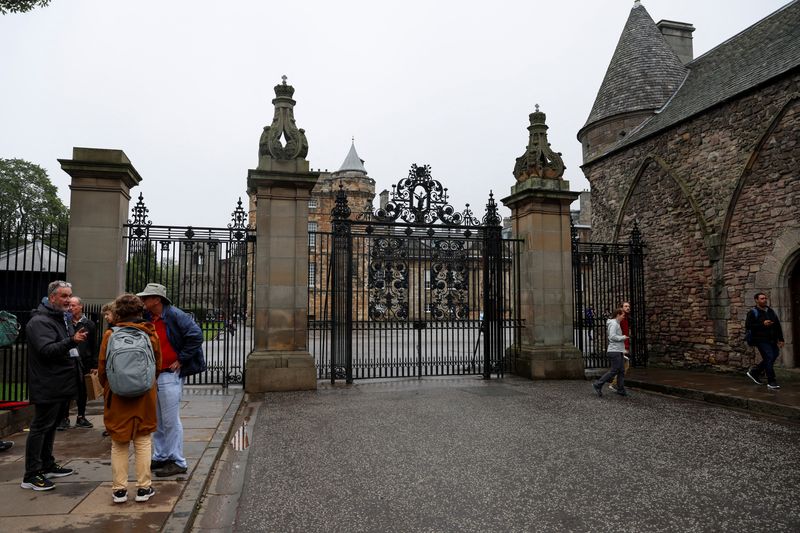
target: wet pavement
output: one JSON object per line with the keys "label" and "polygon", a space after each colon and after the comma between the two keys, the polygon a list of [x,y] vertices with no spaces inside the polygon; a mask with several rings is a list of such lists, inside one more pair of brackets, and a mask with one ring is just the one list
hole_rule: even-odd
{"label": "wet pavement", "polygon": [[0,456],[0,531],[194,531],[199,532],[312,531],[625,531],[800,530],[800,380],[786,380],[781,391],[769,391],[741,375],[633,368],[627,378],[632,395],[627,399],[608,393],[597,399],[588,381],[532,381],[515,377],[486,381],[472,377],[359,381],[350,386],[320,382],[318,391],[253,395],[243,400],[242,390],[186,386],[181,414],[186,428],[185,449],[191,470],[185,476],[153,479],[158,494],[147,503],[112,504],[110,492],[110,442],[102,436],[101,402],[90,402],[89,415],[95,429],[72,429],[56,434],[56,457],[79,473],[56,481],[57,489],[44,493],[20,489],[26,433],[11,435],[16,447]]}
{"label": "wet pavement", "polygon": [[[75,469],[75,474],[54,480],[56,488],[50,491],[38,492],[19,488],[24,470],[24,451],[27,432],[20,432],[3,439],[14,441],[14,448],[0,455],[0,531],[90,531],[94,533],[107,532],[184,531],[192,518],[208,477],[223,445],[243,394],[240,388],[224,390],[217,386],[193,386],[184,388],[181,410],[181,416],[184,427],[184,449],[189,468],[187,474],[164,478],[152,477],[156,494],[147,503],[134,502],[130,495],[135,489],[132,447],[129,471],[129,501],[123,504],[113,504],[111,494],[110,438],[102,436],[102,400],[88,402],[87,417],[94,425],[93,429],[72,428],[56,433],[54,457],[65,466]],[[74,407],[70,422],[75,423]]]}
{"label": "wet pavement", "polygon": [[800,425],[795,422],[634,390],[627,399],[608,392],[598,399],[588,381],[534,381],[513,377],[488,381],[468,377],[359,382],[348,387],[321,383],[318,391],[268,394],[252,398],[245,404],[254,411],[252,442],[239,470],[243,483],[237,511],[227,509],[228,526],[212,520],[195,526],[195,531],[356,532],[701,531],[799,531],[800,522]]}

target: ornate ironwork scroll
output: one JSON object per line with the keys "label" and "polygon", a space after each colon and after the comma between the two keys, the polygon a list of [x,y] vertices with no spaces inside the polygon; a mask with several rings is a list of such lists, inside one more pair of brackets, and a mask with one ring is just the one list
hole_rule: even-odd
{"label": "ornate ironwork scroll", "polygon": [[463,320],[469,318],[468,254],[465,248],[465,240],[438,239],[434,241],[434,250],[431,256],[431,300],[428,307],[434,320]]}
{"label": "ornate ironwork scroll", "polygon": [[406,238],[392,236],[386,237],[381,236],[374,238],[370,255],[368,283],[369,297],[369,315],[374,320],[383,320],[392,319],[407,320],[409,313],[408,247]]}
{"label": "ornate ironwork scroll", "polygon": [[375,220],[386,222],[402,221],[411,224],[434,224],[437,220],[446,225],[454,226],[463,225],[470,226],[479,224],[478,220],[474,218],[468,206],[465,211],[460,213],[448,203],[448,189],[432,177],[429,165],[420,166],[413,164],[409,172],[408,176],[393,186],[390,200],[384,208],[378,209],[374,216]]}

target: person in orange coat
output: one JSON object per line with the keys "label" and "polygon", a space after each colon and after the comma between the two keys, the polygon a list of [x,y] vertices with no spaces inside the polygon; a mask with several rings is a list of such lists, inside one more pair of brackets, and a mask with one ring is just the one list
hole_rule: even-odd
{"label": "person in orange coat", "polygon": [[[98,376],[104,391],[105,404],[104,409],[104,421],[106,429],[112,440],[111,458],[113,502],[124,503],[127,499],[128,458],[130,442],[134,443],[137,493],[134,501],[145,502],[156,493],[151,484],[152,475],[150,467],[152,448],[152,434],[157,428],[157,388],[154,381],[153,387],[143,395],[136,397],[124,397],[116,395],[111,392],[106,373],[106,354],[108,342],[113,332],[110,328],[105,332],[100,349],[98,364]],[[133,327],[145,332],[149,336],[155,358],[155,369],[161,368],[162,358],[160,345],[154,325],[143,318],[144,305],[139,297],[132,294],[123,294],[116,299],[113,306],[113,324],[118,327]]]}

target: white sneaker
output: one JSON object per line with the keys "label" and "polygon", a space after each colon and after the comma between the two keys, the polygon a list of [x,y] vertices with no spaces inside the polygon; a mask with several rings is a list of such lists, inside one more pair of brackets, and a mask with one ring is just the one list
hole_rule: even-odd
{"label": "white sneaker", "polygon": [[775,390],[782,388],[776,383],[774,384],[769,384],[767,385],[768,389]]}
{"label": "white sneaker", "polygon": [[609,389],[614,392],[617,392],[617,388],[614,385],[610,384],[609,385]]}

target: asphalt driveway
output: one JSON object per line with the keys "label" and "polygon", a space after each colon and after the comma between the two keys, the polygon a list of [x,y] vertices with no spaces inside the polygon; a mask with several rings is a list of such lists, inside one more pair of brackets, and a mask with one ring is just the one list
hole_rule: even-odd
{"label": "asphalt driveway", "polygon": [[374,381],[332,387],[323,383],[318,391],[268,394],[252,399],[259,404],[236,522],[236,531],[314,532],[671,531],[800,531],[800,426],[705,404],[639,392],[626,399],[609,393],[597,399],[588,381],[533,381],[512,377],[489,381],[470,377]]}

